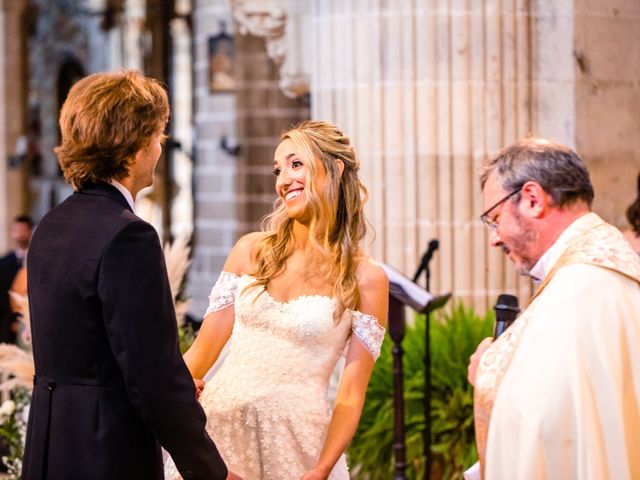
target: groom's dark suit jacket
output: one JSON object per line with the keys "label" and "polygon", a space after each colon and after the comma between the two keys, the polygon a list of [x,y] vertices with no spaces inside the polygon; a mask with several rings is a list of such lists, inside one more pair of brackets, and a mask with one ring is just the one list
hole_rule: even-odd
{"label": "groom's dark suit jacket", "polygon": [[160,444],[169,452],[185,478],[222,479],[226,477],[226,468],[213,443],[205,431],[205,415],[196,400],[193,382],[179,352],[176,321],[163,254],[157,234],[151,226],[134,215],[122,194],[111,185],[98,184],[75,193],[43,218],[34,234],[28,256],[28,287],[36,377],[29,418],[23,475],[23,479],[81,480],[163,479]]}

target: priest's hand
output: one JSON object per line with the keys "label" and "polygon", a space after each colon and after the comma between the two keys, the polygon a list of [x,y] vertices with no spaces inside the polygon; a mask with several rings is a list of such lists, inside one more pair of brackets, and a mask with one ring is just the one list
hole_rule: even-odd
{"label": "priest's hand", "polygon": [[487,337],[479,344],[475,352],[471,356],[469,361],[468,370],[468,380],[471,385],[475,386],[475,382],[477,369],[479,362],[482,356],[487,349],[493,341],[493,337]]}

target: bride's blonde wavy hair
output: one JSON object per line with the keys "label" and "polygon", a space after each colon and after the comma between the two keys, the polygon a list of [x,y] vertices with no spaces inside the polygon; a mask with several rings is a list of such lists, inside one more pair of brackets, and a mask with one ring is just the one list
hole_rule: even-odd
{"label": "bride's blonde wavy hair", "polygon": [[[321,255],[322,263],[319,267],[329,281],[333,283],[333,296],[337,302],[335,318],[339,319],[346,308],[356,309],[360,306],[356,274],[356,259],[360,251],[361,244],[369,228],[363,209],[367,198],[367,189],[358,177],[359,163],[350,140],[334,125],[325,121],[305,121],[282,134],[281,141],[288,139],[294,144],[297,153],[304,162],[307,172],[305,190],[310,217],[309,234],[311,243]],[[269,280],[282,271],[293,249],[292,240],[292,229],[294,220],[289,217],[283,201],[280,197],[276,202],[272,213],[265,217],[263,225],[268,234],[258,242],[254,251],[256,270],[254,276],[256,281],[248,287],[262,285],[266,289]],[[318,172],[322,167],[326,172],[326,181],[323,187],[317,185]],[[344,168],[341,175],[338,160],[342,161]]]}

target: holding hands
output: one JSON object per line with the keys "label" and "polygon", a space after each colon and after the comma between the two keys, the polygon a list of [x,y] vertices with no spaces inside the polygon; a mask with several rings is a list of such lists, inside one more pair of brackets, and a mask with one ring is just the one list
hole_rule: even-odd
{"label": "holding hands", "polygon": [[197,400],[200,396],[204,388],[205,384],[205,382],[201,379],[193,378],[193,379],[195,386],[196,394],[196,398]]}

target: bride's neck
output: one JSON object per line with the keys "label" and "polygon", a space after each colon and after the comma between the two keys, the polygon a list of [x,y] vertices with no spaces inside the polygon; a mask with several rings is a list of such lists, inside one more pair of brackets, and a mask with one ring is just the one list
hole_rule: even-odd
{"label": "bride's neck", "polygon": [[316,249],[312,244],[310,237],[310,231],[309,226],[295,221],[292,232],[292,236],[293,248],[299,251],[310,252]]}

